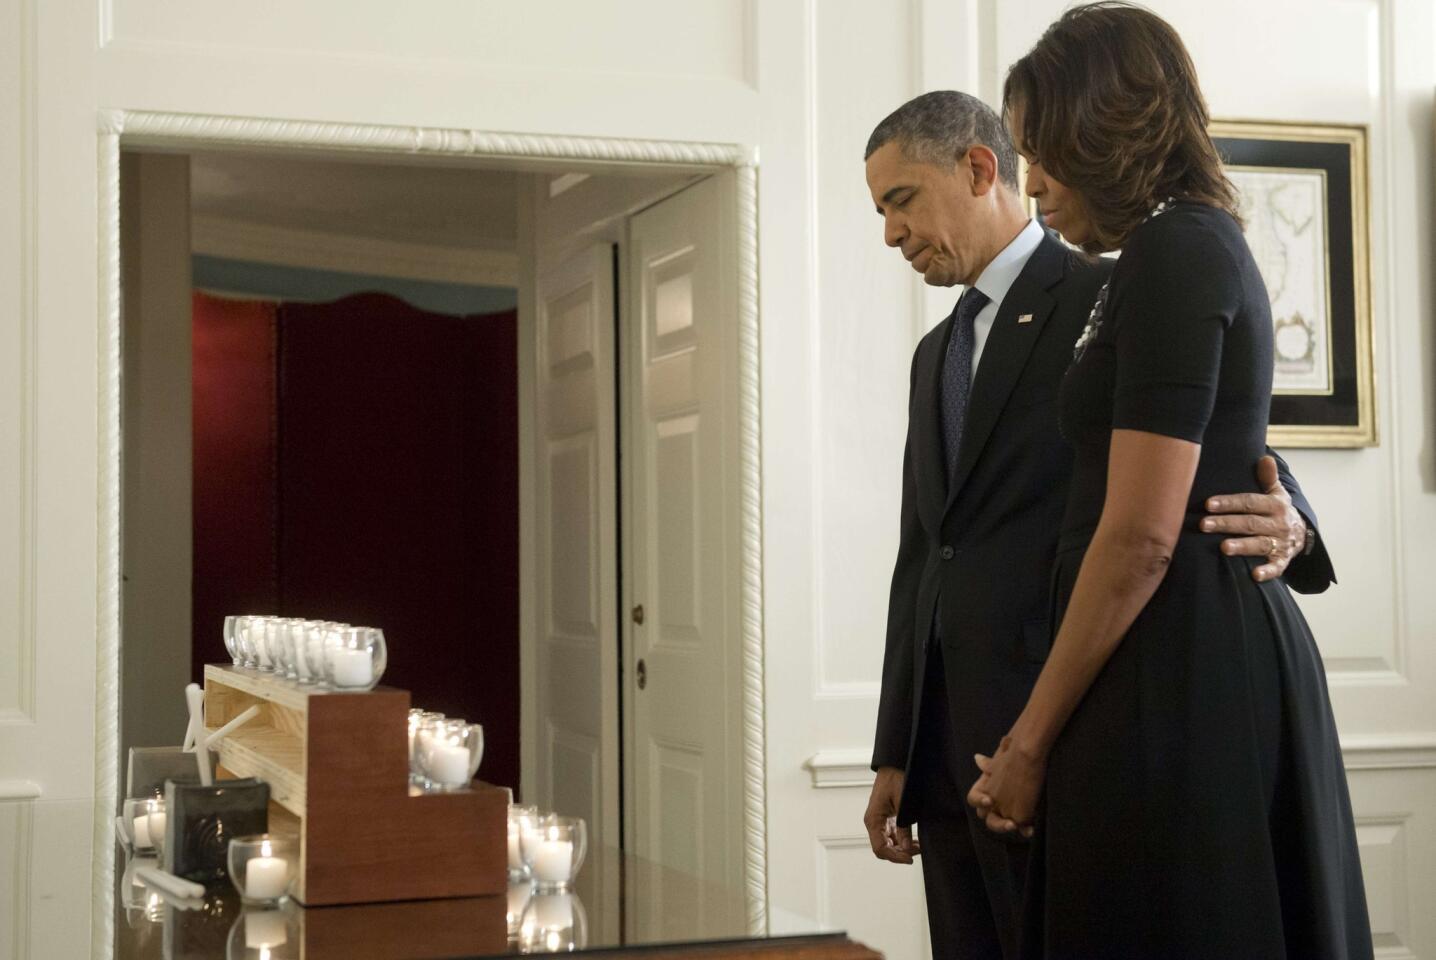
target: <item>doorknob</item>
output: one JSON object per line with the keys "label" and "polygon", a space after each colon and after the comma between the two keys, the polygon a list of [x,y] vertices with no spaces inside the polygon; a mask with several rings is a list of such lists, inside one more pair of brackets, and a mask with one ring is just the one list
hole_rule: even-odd
{"label": "doorknob", "polygon": [[645,619],[645,613],[643,605],[639,604],[632,609],[632,619],[635,624],[642,625]]}
{"label": "doorknob", "polygon": [[636,668],[636,680],[638,688],[642,690],[646,688],[647,675],[646,664],[643,659],[639,659]]}

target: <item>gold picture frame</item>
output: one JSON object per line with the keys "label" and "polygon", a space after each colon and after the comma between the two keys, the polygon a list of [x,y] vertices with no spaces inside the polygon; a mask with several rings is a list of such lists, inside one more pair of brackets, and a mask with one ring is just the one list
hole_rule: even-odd
{"label": "gold picture frame", "polygon": [[1219,120],[1208,128],[1241,198],[1248,240],[1272,298],[1275,341],[1273,395],[1268,437],[1272,447],[1358,448],[1378,445],[1371,301],[1367,129],[1358,125]]}

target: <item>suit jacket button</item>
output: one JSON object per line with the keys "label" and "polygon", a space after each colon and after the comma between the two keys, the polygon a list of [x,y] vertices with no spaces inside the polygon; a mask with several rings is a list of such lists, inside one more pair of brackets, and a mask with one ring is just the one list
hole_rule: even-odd
{"label": "suit jacket button", "polygon": [[954,555],[954,551],[952,547],[948,545],[943,545],[939,552],[941,559],[946,560],[952,559]]}

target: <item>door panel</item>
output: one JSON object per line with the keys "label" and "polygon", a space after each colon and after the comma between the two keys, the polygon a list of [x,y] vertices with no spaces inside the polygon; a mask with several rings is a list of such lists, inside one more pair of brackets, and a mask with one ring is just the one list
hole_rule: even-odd
{"label": "door panel", "polygon": [[[736,350],[736,272],[727,254],[732,178],[716,175],[631,218],[629,268],[632,324],[624,326],[625,388],[624,487],[626,491],[625,602],[644,611],[628,619],[627,682],[630,802],[633,851],[645,860],[699,878],[704,884],[738,889],[742,867],[736,592],[736,512],[726,501],[735,489],[734,400],[725,387]],[[676,891],[637,876],[630,915],[639,934],[663,934],[664,900]],[[724,918],[705,914],[699,899],[700,921],[717,933]],[[642,661],[646,681],[640,686],[635,675]]]}
{"label": "door panel", "polygon": [[531,732],[537,746],[537,782],[523,799],[563,814],[583,817],[589,825],[591,844],[617,847],[619,839],[616,467],[613,247],[600,243],[544,272],[538,279],[535,356],[536,555],[534,565],[539,634],[534,638],[537,685],[536,728]]}

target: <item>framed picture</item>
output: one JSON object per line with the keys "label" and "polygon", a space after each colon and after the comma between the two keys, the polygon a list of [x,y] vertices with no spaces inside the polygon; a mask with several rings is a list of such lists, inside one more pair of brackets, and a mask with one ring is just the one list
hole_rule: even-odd
{"label": "framed picture", "polygon": [[1377,444],[1373,373],[1365,127],[1215,120],[1209,129],[1238,193],[1246,236],[1270,295],[1274,328],[1274,374],[1268,442],[1275,447],[1363,447]]}

